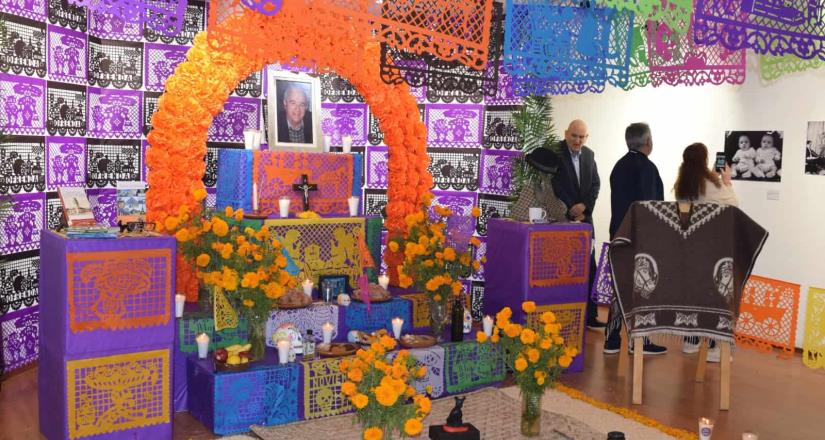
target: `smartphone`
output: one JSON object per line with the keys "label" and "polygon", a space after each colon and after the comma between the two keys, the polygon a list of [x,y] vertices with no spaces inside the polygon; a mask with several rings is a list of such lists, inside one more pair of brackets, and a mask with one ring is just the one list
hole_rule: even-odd
{"label": "smartphone", "polygon": [[716,171],[720,171],[724,169],[727,163],[727,161],[726,156],[724,152],[717,152],[716,155],[715,160],[715,164],[714,168]]}

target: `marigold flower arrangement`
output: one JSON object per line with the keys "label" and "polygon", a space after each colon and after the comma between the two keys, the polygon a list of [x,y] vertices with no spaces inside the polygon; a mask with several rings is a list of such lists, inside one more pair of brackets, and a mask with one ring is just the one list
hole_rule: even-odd
{"label": "marigold flower arrangement", "polygon": [[[202,284],[213,289],[221,289],[250,324],[250,334],[262,327],[270,311],[287,289],[297,285],[297,280],[286,271],[287,261],[279,241],[271,235],[267,227],[254,228],[242,225],[243,209],[233,210],[230,206],[219,212],[206,212],[201,205],[193,213],[184,204],[176,215],[168,216],[162,224],[162,228],[177,239],[179,252],[189,261],[194,262],[197,277]],[[193,195],[195,199],[202,203],[206,196],[206,190],[196,189]],[[263,347],[258,347],[261,355]]]}
{"label": "marigold flower arrangement", "polygon": [[[540,425],[541,397],[546,389],[554,386],[561,372],[569,367],[578,352],[575,347],[565,346],[564,338],[560,335],[561,325],[557,322],[555,314],[548,310],[539,316],[535,328],[511,322],[512,311],[508,306],[497,313],[494,327],[490,338],[482,331],[477,332],[477,342],[488,343],[500,346],[507,366],[514,372],[514,378],[520,389],[525,403],[522,418],[522,434],[528,436],[537,436]],[[530,300],[522,304],[522,310],[528,315],[536,313],[536,304]]]}
{"label": "marigold flower arrangement", "polygon": [[407,350],[400,350],[391,361],[387,359],[387,352],[396,348],[396,340],[387,336],[382,336],[379,341],[374,343],[367,349],[359,349],[354,358],[343,359],[339,364],[340,371],[347,376],[347,381],[342,384],[341,391],[356,408],[356,415],[364,430],[363,440],[379,440],[392,438],[393,434],[397,433],[413,437],[417,436],[423,431],[423,420],[431,411],[431,400],[425,395],[419,394],[411,385],[415,379],[423,377],[426,373],[426,367],[417,365],[416,361]]}
{"label": "marigold flower arrangement", "polygon": [[[422,209],[405,217],[406,235],[391,238],[388,242],[389,252],[401,252],[404,257],[403,263],[398,267],[399,287],[406,288],[414,285],[426,293],[432,302],[446,304],[450,298],[458,297],[462,290],[461,278],[466,277],[479,269],[486,259],[474,260],[469,246],[464,249],[453,247],[447,238],[449,233],[446,229],[447,219],[455,214],[448,207],[437,205],[433,208],[434,217],[427,214],[432,195],[428,193],[422,199],[423,205]],[[475,247],[480,246],[480,241],[473,236],[469,241],[470,246]],[[473,207],[472,215],[477,218],[480,213],[477,207]]]}

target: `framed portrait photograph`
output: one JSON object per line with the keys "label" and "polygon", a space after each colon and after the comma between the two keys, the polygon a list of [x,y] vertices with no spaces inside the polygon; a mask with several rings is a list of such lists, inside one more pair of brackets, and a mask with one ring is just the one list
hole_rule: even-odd
{"label": "framed portrait photograph", "polygon": [[269,116],[268,139],[268,146],[272,149],[312,152],[323,152],[323,136],[321,132],[320,116],[320,107],[321,95],[320,80],[303,73],[295,73],[284,71],[267,70],[269,97],[267,104],[267,111]]}
{"label": "framed portrait photograph", "polygon": [[754,181],[777,182],[781,180],[782,169],[783,131],[727,131],[725,135],[725,155],[732,172],[732,179],[737,180]]}
{"label": "framed portrait photograph", "polygon": [[339,294],[347,293],[347,287],[349,283],[349,275],[320,275],[318,284],[319,288],[318,291],[320,299],[324,300],[325,291],[326,287],[331,289],[331,296],[330,301],[335,302]]}
{"label": "framed portrait photograph", "polygon": [[825,121],[809,121],[807,131],[805,154],[805,173],[811,175],[825,176]]}

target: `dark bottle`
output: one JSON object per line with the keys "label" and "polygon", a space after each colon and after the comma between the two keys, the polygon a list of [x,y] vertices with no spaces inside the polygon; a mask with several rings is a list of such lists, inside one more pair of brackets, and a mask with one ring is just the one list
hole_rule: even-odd
{"label": "dark bottle", "polygon": [[451,317],[451,342],[459,342],[463,341],[464,334],[463,333],[464,311],[463,305],[460,296],[453,301]]}
{"label": "dark bottle", "polygon": [[616,431],[611,431],[613,432],[609,432],[607,436],[607,440],[625,440],[625,436],[624,433]]}

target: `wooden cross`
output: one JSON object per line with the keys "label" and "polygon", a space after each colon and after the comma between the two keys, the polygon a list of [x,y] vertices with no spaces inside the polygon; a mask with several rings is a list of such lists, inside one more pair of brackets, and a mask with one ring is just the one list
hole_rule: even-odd
{"label": "wooden cross", "polygon": [[308,181],[308,176],[305,174],[301,174],[301,184],[293,184],[292,188],[295,191],[303,191],[303,211],[309,211],[309,191],[317,191],[317,184],[310,184]]}

